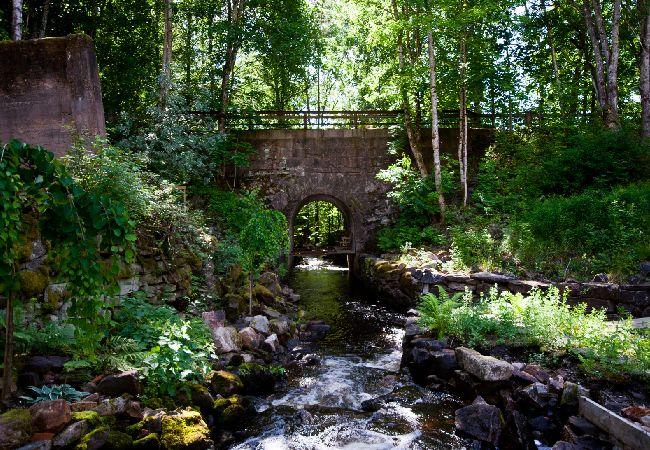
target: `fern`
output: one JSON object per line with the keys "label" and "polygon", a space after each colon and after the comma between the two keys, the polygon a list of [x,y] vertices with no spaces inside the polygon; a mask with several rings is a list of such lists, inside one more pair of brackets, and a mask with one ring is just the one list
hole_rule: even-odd
{"label": "fern", "polygon": [[462,293],[457,293],[450,297],[442,286],[438,286],[439,293],[437,297],[434,293],[428,293],[422,296],[417,309],[421,317],[419,324],[424,327],[437,332],[439,339],[447,335],[450,329],[453,312],[460,304],[459,301],[463,295]]}
{"label": "fern", "polygon": [[135,340],[121,336],[109,336],[102,347],[96,361],[96,369],[102,372],[124,371],[136,368],[140,365],[146,356],[146,352],[141,351],[140,347]]}

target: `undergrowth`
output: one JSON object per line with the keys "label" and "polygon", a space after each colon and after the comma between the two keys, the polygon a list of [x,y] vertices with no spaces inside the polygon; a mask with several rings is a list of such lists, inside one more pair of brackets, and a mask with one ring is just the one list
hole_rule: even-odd
{"label": "undergrowth", "polygon": [[442,337],[447,336],[457,339],[465,345],[487,347],[502,344],[514,346],[539,348],[544,354],[549,356],[570,355],[576,358],[581,369],[590,376],[603,377],[619,381],[632,377],[650,384],[650,335],[647,330],[633,329],[630,318],[617,322],[608,322],[604,310],[595,308],[588,312],[586,305],[569,306],[557,288],[552,287],[545,291],[534,289],[527,295],[500,292],[494,288],[474,302],[470,291],[449,297],[441,287],[438,295],[429,293],[422,296],[418,308],[421,318],[420,324]]}

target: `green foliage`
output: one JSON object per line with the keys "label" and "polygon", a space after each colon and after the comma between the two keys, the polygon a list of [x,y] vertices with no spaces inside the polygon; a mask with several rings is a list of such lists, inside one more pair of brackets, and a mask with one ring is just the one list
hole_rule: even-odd
{"label": "green foliage", "polygon": [[[134,237],[133,229],[134,223],[123,206],[100,193],[88,192],[75,182],[62,164],[54,159],[53,154],[40,147],[32,147],[14,140],[3,147],[0,162],[0,220],[4,225],[0,235],[0,292],[6,295],[19,289],[16,266],[19,260],[18,247],[24,241],[23,215],[26,210],[37,216],[37,227],[40,231],[42,239],[52,244],[51,257],[54,267],[63,279],[67,280],[72,301],[72,306],[69,311],[70,322],[76,327],[76,337],[79,345],[85,353],[92,354],[103,333],[106,322],[105,315],[98,313],[104,304],[101,296],[109,293],[109,283],[117,276],[119,256],[124,252],[127,260],[131,260]],[[99,263],[103,255],[109,255],[113,264],[103,268]]]}
{"label": "green foliage", "polygon": [[282,253],[288,251],[288,228],[286,220],[283,214],[277,211],[268,209],[263,209],[253,213],[250,217],[240,233],[239,241],[243,251],[242,268],[246,271],[254,273],[258,273],[268,265],[275,263]]}
{"label": "green foliage", "polygon": [[192,325],[186,322],[179,324],[167,322],[158,339],[157,345],[150,349],[150,354],[144,361],[143,373],[147,381],[147,392],[151,395],[164,395],[175,396],[184,383],[191,382],[202,382],[211,368],[208,359],[212,351],[212,344],[205,345],[192,339]]}
{"label": "green foliage", "polygon": [[267,265],[275,265],[282,252],[286,250],[288,243],[288,229],[286,218],[279,212],[266,208],[258,198],[256,192],[243,192],[239,194],[233,192],[202,188],[197,190],[207,201],[208,211],[212,217],[220,226],[223,236],[217,243],[215,256],[217,272],[223,273],[232,265],[239,264],[247,271],[257,273]]}
{"label": "green foliage", "polygon": [[37,387],[31,386],[28,388],[36,394],[34,397],[26,396],[18,397],[26,401],[30,404],[34,404],[43,401],[56,400],[63,399],[70,403],[78,401],[91,394],[87,392],[79,391],[67,384],[60,385],[56,385]]}
{"label": "green foliage", "polygon": [[151,397],[173,395],[187,382],[201,382],[209,369],[209,359],[213,352],[213,344],[208,329],[199,317],[182,318],[173,308],[162,305],[153,305],[146,302],[144,292],[132,297],[124,298],[115,313],[115,320],[111,331],[113,335],[109,337],[102,348],[98,361],[108,367],[123,370],[122,367],[138,367],[144,375],[147,395]]}
{"label": "green foliage", "polygon": [[[415,247],[440,245],[443,241],[441,233],[429,225],[433,222],[434,216],[440,212],[433,176],[422,179],[412,167],[411,159],[403,153],[401,157],[396,163],[381,171],[376,175],[379,180],[389,183],[392,187],[388,195],[400,208],[399,216],[391,226],[382,229],[378,234],[378,245],[380,249],[385,251],[398,249],[408,243]],[[445,173],[445,181],[450,177],[450,173]]]}
{"label": "green foliage", "polygon": [[633,329],[630,320],[614,323],[608,322],[604,310],[597,309],[587,312],[584,304],[573,307],[569,306],[556,288],[550,288],[545,292],[535,289],[525,296],[506,292],[498,292],[495,288],[477,301],[473,301],[471,293],[467,292],[460,303],[442,293],[437,297],[430,293],[423,297],[418,308],[422,316],[421,323],[439,334],[459,339],[467,345],[485,347],[505,343],[509,345],[540,348],[547,355],[560,355],[568,352],[580,360],[582,369],[591,375],[620,379],[624,377],[638,377],[647,381],[650,368],[650,336],[647,331]]}
{"label": "green foliage", "polygon": [[[95,144],[91,153],[81,146],[75,146],[64,160],[74,178],[86,191],[96,195],[105,195],[124,206],[137,225],[137,235],[140,245],[161,248],[171,257],[185,252],[201,255],[206,253],[210,246],[210,238],[203,225],[204,219],[201,213],[184,203],[181,191],[173,184],[156,174],[146,169],[148,159],[141,154],[137,154],[111,146],[99,139]],[[136,235],[130,235],[129,239],[134,240]]]}
{"label": "green foliage", "polygon": [[332,247],[339,244],[346,231],[346,220],[341,210],[332,203],[327,201],[313,201],[304,205],[298,212],[294,220],[294,247],[300,247],[311,245],[317,247]]}
{"label": "green foliage", "polygon": [[117,146],[146,156],[148,167],[153,171],[169,181],[180,184],[194,183],[200,185],[223,180],[226,175],[226,168],[247,166],[253,149],[249,144],[239,141],[235,136],[219,133],[217,123],[208,116],[188,114],[188,107],[184,98],[172,91],[164,107],[156,106],[149,107],[147,120],[141,126],[133,122],[128,116],[124,116],[116,131],[121,138]]}
{"label": "green foliage", "polygon": [[420,324],[424,327],[428,328],[437,332],[439,339],[449,334],[448,323],[448,319],[454,309],[459,305],[458,300],[462,297],[462,293],[456,293],[450,298],[442,286],[438,286],[439,292],[438,297],[432,293],[428,293],[422,296],[418,305],[418,311],[421,317]]}

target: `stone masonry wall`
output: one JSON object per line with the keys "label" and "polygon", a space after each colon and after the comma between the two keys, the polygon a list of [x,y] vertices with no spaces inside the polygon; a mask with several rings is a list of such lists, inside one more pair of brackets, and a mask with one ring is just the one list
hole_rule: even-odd
{"label": "stone masonry wall", "polygon": [[650,317],[650,283],[643,283],[632,285],[590,282],[567,282],[557,283],[521,280],[511,276],[485,272],[467,273],[441,273],[428,268],[414,268],[388,261],[369,255],[361,255],[357,270],[357,276],[374,289],[388,303],[401,308],[409,308],[415,306],[420,296],[428,292],[438,293],[438,286],[442,286],[449,295],[467,290],[478,296],[496,286],[498,290],[525,294],[534,288],[545,289],[555,285],[562,292],[566,291],[569,303],[586,303],[589,307],[606,308],[609,315],[615,315],[620,306],[631,313],[633,317]]}
{"label": "stone masonry wall", "polygon": [[[284,213],[287,218],[291,232],[295,215],[304,204],[313,200],[329,200],[338,206],[349,221],[353,250],[358,253],[374,250],[374,236],[379,227],[387,225],[396,212],[395,206],[385,195],[391,186],[376,179],[377,173],[391,164],[396,158],[387,151],[391,136],[387,129],[322,129],[318,130],[261,130],[242,133],[239,137],[253,146],[256,151],[249,168],[245,171],[243,184],[249,188],[258,187],[271,206]],[[493,139],[491,130],[470,130],[470,159],[475,166]],[[458,129],[441,129],[442,153],[453,157],[456,147]],[[423,137],[423,147],[431,149],[430,135]],[[425,151],[430,156],[431,150]],[[470,170],[473,175],[477,170]]]}
{"label": "stone masonry wall", "polygon": [[76,135],[86,135],[92,138],[106,133],[100,84],[96,59],[91,39],[84,35],[71,35],[66,37],[41,39],[15,42],[11,41],[0,42],[0,142],[8,142],[12,137],[34,145],[41,145],[59,157],[66,154]]}

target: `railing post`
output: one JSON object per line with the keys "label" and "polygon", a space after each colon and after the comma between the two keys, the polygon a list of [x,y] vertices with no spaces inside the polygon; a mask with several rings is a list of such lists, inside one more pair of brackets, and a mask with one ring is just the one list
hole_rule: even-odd
{"label": "railing post", "polygon": [[307,112],[303,112],[303,117],[304,129],[307,130],[308,128],[308,117]]}

